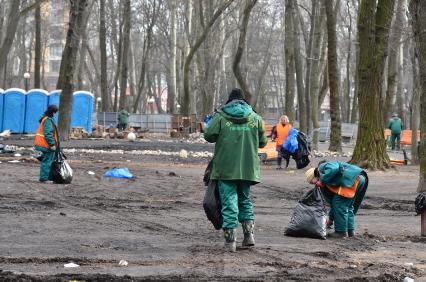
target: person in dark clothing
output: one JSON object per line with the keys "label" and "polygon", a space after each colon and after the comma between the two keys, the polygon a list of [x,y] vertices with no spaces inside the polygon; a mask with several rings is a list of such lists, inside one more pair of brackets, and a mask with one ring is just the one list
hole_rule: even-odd
{"label": "person in dark clothing", "polygon": [[391,138],[390,136],[391,146],[392,150],[400,150],[401,133],[403,128],[403,124],[401,119],[400,119],[396,113],[394,113],[391,119],[390,119],[388,128],[391,130]]}

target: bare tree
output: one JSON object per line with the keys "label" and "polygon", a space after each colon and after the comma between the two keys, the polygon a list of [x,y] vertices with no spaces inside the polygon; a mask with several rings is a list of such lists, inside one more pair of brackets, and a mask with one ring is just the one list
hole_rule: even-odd
{"label": "bare tree", "polygon": [[72,104],[72,95],[74,87],[73,80],[77,58],[77,56],[82,29],[84,12],[87,6],[87,0],[70,0],[70,8],[69,25],[67,33],[65,46],[62,55],[58,81],[57,84],[57,89],[61,89],[62,91],[60,99],[60,104],[59,123],[60,135],[62,140],[67,140],[69,139]]}
{"label": "bare tree", "polygon": [[426,6],[424,1],[416,0],[411,0],[410,5],[410,10],[413,20],[413,29],[415,41],[417,45],[420,74],[419,80],[421,85],[420,102],[420,121],[421,139],[419,159],[420,163],[420,174],[417,192],[422,192],[426,191],[426,34],[423,29],[426,25]]}
{"label": "bare tree", "polygon": [[357,140],[351,162],[366,168],[375,169],[384,169],[389,167],[389,158],[387,154],[383,131],[383,109],[380,97],[381,93],[382,78],[385,63],[389,32],[393,14],[395,1],[393,0],[384,0],[374,1],[362,0],[361,2],[358,23],[359,61],[357,68],[358,76],[358,87],[357,92],[359,104],[359,112],[360,116],[359,120]]}

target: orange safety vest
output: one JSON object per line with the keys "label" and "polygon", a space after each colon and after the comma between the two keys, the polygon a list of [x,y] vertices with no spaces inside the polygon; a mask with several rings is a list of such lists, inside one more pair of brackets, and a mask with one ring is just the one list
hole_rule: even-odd
{"label": "orange safety vest", "polygon": [[334,193],[343,197],[351,199],[352,198],[355,196],[356,190],[360,180],[360,176],[358,176],[355,181],[352,187],[336,186],[334,186],[326,185],[329,190]]}
{"label": "orange safety vest", "polygon": [[279,146],[281,147],[284,143],[287,138],[289,132],[292,127],[290,124],[283,125],[281,124],[283,123],[279,122],[276,127],[276,133],[277,137],[276,140],[276,144],[277,148]]}
{"label": "orange safety vest", "polygon": [[[44,117],[41,122],[38,128],[37,133],[35,139],[34,145],[37,146],[49,149],[51,147],[50,146],[45,138],[44,133],[44,126],[45,122],[48,118],[49,117]],[[56,126],[54,123],[52,123],[53,127],[53,134],[55,141],[55,146],[58,146],[58,139],[57,135]]]}

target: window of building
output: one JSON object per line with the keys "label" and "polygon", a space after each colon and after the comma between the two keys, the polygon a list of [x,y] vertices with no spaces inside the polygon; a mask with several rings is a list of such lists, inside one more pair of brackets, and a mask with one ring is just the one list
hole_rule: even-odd
{"label": "window of building", "polygon": [[63,48],[62,44],[61,44],[56,43],[49,46],[49,54],[51,58],[56,57],[61,57],[62,55]]}
{"label": "window of building", "polygon": [[50,72],[59,73],[60,66],[61,62],[60,60],[53,60],[49,61],[49,70]]}

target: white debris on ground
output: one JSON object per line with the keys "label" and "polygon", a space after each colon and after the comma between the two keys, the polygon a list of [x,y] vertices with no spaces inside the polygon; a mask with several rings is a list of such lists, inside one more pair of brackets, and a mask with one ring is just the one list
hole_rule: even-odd
{"label": "white debris on ground", "polygon": [[[118,154],[125,155],[123,154],[140,155],[152,155],[161,156],[159,155],[166,156],[176,156],[184,158],[192,157],[197,158],[208,158],[213,156],[213,153],[206,151],[201,151],[197,152],[191,151],[182,150],[178,152],[171,152],[159,150],[133,150],[129,151],[119,150],[106,150],[84,149],[78,149],[72,148],[74,149],[62,149],[66,153],[73,154],[77,153],[100,154]],[[186,154],[181,152],[184,151],[186,152]]]}
{"label": "white debris on ground", "polygon": [[319,151],[313,150],[312,153],[315,157],[319,158],[330,157],[351,157],[353,153],[351,152],[343,152],[341,153],[337,152],[333,152],[326,150],[328,151]]}
{"label": "white debris on ground", "polygon": [[188,152],[186,150],[182,149],[179,153],[180,158],[188,158]]}
{"label": "white debris on ground", "polygon": [[11,131],[9,130],[4,130],[4,131],[0,133],[0,137],[10,137],[11,135]]}

